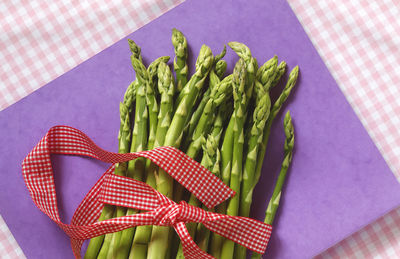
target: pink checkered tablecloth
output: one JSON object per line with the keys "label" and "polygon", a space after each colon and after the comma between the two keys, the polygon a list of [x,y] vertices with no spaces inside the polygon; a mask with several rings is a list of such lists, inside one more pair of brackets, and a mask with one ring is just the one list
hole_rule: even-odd
{"label": "pink checkered tablecloth", "polygon": [[21,259],[26,258],[17,243],[13,236],[9,230],[1,215],[0,216],[0,258],[5,259],[15,259],[19,258]]}
{"label": "pink checkered tablecloth", "polygon": [[[342,0],[288,0],[292,8],[336,81],[395,175],[400,182],[400,98],[400,69],[400,4],[394,0],[354,0],[350,1]],[[322,253],[316,258],[400,258],[400,208],[398,208]]]}
{"label": "pink checkered tablecloth", "polygon": [[[398,84],[400,77],[400,10],[400,5],[393,0],[319,0],[288,0],[289,3],[333,76],[395,175],[400,181],[400,98],[400,88]],[[0,111],[69,70],[185,0],[139,0],[87,1],[67,0],[47,2],[36,0],[0,1],[0,60],[8,60],[0,64]],[[315,258],[400,258],[400,208],[391,212],[320,254]],[[25,258],[23,254],[0,216],[0,258]]]}
{"label": "pink checkered tablecloth", "polygon": [[167,11],[182,2],[184,0],[116,0],[110,1],[106,0],[86,1],[73,0],[51,1],[29,0],[15,0],[11,1],[0,1],[0,60],[8,60],[0,63],[0,111],[76,66]]}

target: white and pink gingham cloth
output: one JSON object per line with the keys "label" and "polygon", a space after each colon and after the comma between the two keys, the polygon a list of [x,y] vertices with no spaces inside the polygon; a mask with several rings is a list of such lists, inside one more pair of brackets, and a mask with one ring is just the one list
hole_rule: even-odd
{"label": "white and pink gingham cloth", "polygon": [[[348,100],[396,177],[400,182],[400,69],[400,6],[397,0],[338,0],[334,1],[322,0],[288,0],[291,6],[317,50]],[[400,258],[400,207],[324,252],[317,258]]]}
{"label": "white and pink gingham cloth", "polygon": [[5,259],[24,259],[26,258],[21,249],[14,238],[0,214],[0,258]]}
{"label": "white and pink gingham cloth", "polygon": [[[339,0],[335,1],[323,0],[288,0],[292,8],[341,89],[397,178],[400,182],[400,110],[400,69],[400,6],[393,0]],[[8,60],[0,64],[0,110],[5,108],[132,32],[185,0],[138,0],[88,1],[66,0],[43,4],[38,0],[9,0],[0,2],[0,60]],[[379,219],[321,254],[316,258],[400,258],[400,207]],[[5,258],[25,258],[0,216],[0,254]]]}
{"label": "white and pink gingham cloth", "polygon": [[313,259],[328,259],[351,258],[358,258],[363,259],[367,258],[384,259],[392,258],[396,259],[400,258],[400,208],[399,208],[392,211],[371,224],[370,224],[322,253]]}
{"label": "white and pink gingham cloth", "polygon": [[12,104],[106,48],[130,33],[136,30],[182,2],[184,0],[107,0],[85,1],[73,0],[51,1],[29,0],[9,0],[0,2],[0,60],[5,61],[0,63],[0,111]]}

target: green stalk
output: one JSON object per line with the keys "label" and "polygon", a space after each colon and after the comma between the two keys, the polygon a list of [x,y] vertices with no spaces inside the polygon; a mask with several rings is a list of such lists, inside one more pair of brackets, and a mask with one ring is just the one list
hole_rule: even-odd
{"label": "green stalk", "polygon": [[[164,145],[169,146],[179,147],[182,136],[182,132],[187,119],[192,113],[192,108],[197,97],[213,64],[213,56],[210,48],[204,45],[201,48],[196,64],[196,71],[182,92],[185,92],[183,98],[178,106],[166,135]],[[170,236],[170,227],[154,226],[153,229],[151,239],[148,250],[148,258],[153,259],[164,258],[167,252]],[[158,174],[156,175],[157,185],[157,190],[168,197],[173,198],[173,180],[166,172],[159,168]]]}
{"label": "green stalk", "polygon": [[[118,135],[119,144],[118,153],[125,153],[129,152],[129,148],[131,140],[131,136],[130,115],[132,111],[132,105],[136,99],[135,95],[136,89],[136,82],[132,82],[127,89],[124,96],[124,101],[120,105],[120,127]],[[99,252],[102,246],[105,236],[103,235],[91,239],[90,241],[84,257],[86,259],[97,258]],[[114,211],[114,206],[105,204],[101,214],[98,220],[99,221],[105,220],[113,217]],[[125,175],[127,163],[121,163],[117,165],[114,173],[120,175]]]}
{"label": "green stalk", "polygon": [[243,175],[243,179],[241,189],[241,193],[240,210],[239,215],[241,216],[248,217],[250,212],[250,207],[252,200],[252,195],[254,179],[254,172],[256,167],[257,159],[258,149],[262,140],[262,135],[265,124],[269,115],[270,105],[271,105],[269,95],[264,95],[260,100],[255,109],[253,116],[253,123],[251,129],[251,133],[250,138],[248,142],[248,150],[245,163]]}
{"label": "green stalk", "polygon": [[[240,188],[242,168],[244,136],[244,121],[248,96],[246,96],[247,89],[246,88],[246,62],[242,58],[236,63],[233,75],[233,86],[234,108],[234,114],[233,139],[234,142],[232,156],[232,165],[230,179],[230,188],[236,192],[236,195],[229,201],[226,214],[235,216],[238,215],[239,207]],[[227,239],[224,240],[221,252],[221,258],[224,259],[233,258],[234,250],[235,245],[233,241]]]}
{"label": "green stalk", "polygon": [[294,144],[294,128],[291,116],[289,111],[285,114],[284,123],[284,127],[286,139],[285,140],[284,151],[285,149],[283,164],[282,162],[281,170],[276,183],[273,193],[266,212],[265,223],[272,225],[278,208],[281,195],[282,188],[285,181],[288,169],[292,160]]}
{"label": "green stalk", "polygon": [[181,92],[183,88],[186,84],[188,80],[188,71],[187,58],[188,54],[187,41],[185,37],[181,32],[174,28],[172,31],[172,38],[171,38],[175,53],[174,64],[174,69],[176,74],[176,78],[177,92]]}
{"label": "green stalk", "polygon": [[274,120],[277,115],[290,94],[290,93],[295,85],[299,74],[299,69],[297,65],[290,73],[288,80],[282,92],[278,98],[273,105],[271,109],[270,115],[264,128],[263,137],[262,143],[261,143],[257,157],[259,158],[257,162],[255,173],[254,183],[257,183],[260,177],[263,163],[263,159],[264,159],[269,138],[270,134],[271,127]]}
{"label": "green stalk", "polygon": [[[157,116],[156,134],[155,141],[152,147],[148,148],[155,148],[163,145],[166,133],[171,122],[174,90],[174,79],[170,69],[166,63],[162,62],[158,66],[157,72],[158,78],[158,89],[161,96],[160,109]],[[150,241],[152,230],[152,226],[141,226],[137,227],[132,246],[130,251],[129,258],[135,259],[146,258],[147,254],[148,244]],[[149,163],[147,170],[147,183],[156,189],[156,182],[155,173],[158,169],[157,165],[153,163]],[[151,123],[149,127],[152,127]],[[149,181],[150,178],[152,182]]]}
{"label": "green stalk", "polygon": [[[258,148],[262,140],[262,133],[267,119],[269,115],[270,107],[270,99],[268,94],[265,94],[259,101],[257,105],[253,114],[253,122],[252,126],[250,130],[250,138],[248,141],[247,154],[243,174],[243,179],[241,185],[240,208],[239,215],[242,216],[248,217],[250,213],[250,207],[252,200],[252,189],[253,184],[254,172],[256,166],[257,158]],[[246,248],[242,246],[237,246],[235,253],[237,258],[246,258]]]}
{"label": "green stalk", "polygon": [[[292,123],[292,119],[289,111],[285,114],[284,123],[284,129],[286,137],[284,147],[284,158],[278,178],[271,198],[268,205],[264,222],[268,224],[272,225],[278,208],[281,196],[282,188],[285,181],[288,169],[292,160],[293,151],[294,145],[294,128]],[[261,254],[253,253],[251,259],[261,259]]]}
{"label": "green stalk", "polygon": [[[233,133],[235,121],[235,111],[231,118],[228,126],[226,130],[221,150],[221,158],[222,178],[223,182],[229,186],[230,183],[231,165],[233,150]],[[231,42],[227,44],[236,52],[239,57],[243,59],[246,64],[250,64],[252,58],[250,49],[245,45],[241,43],[237,42]],[[255,71],[250,74],[250,79],[254,77]]]}
{"label": "green stalk", "polygon": [[[146,103],[146,87],[147,81],[143,76],[141,71],[144,67],[141,61],[133,55],[131,57],[133,67],[136,72],[137,83],[136,94],[136,101],[135,122],[131,143],[130,152],[141,151],[146,148],[147,140],[147,121],[148,115]],[[128,255],[131,243],[130,239],[134,232],[134,228],[130,228],[122,231],[106,235],[107,243],[105,242],[108,246],[103,245],[102,249],[100,251],[98,258],[102,258],[121,257],[126,254],[126,258]],[[144,159],[137,159],[128,162],[127,172],[126,176],[139,180],[141,180],[144,169]],[[137,212],[132,209],[128,209],[121,207],[117,207],[116,215],[119,217],[135,213]],[[131,40],[130,43],[132,49],[133,43]],[[144,75],[148,78],[148,74]],[[147,73],[146,69],[143,70]]]}
{"label": "green stalk", "polygon": [[[147,149],[152,149],[154,144],[156,133],[158,117],[158,105],[155,94],[156,93],[155,89],[156,85],[153,79],[153,77],[155,81],[157,74],[157,69],[160,63],[161,62],[168,61],[170,57],[160,57],[154,61],[150,64],[147,70],[149,78],[146,87],[146,100],[149,117],[149,122],[148,129],[149,134],[147,146]],[[146,240],[148,235],[149,238],[151,234],[151,226],[138,226],[135,231],[132,244],[130,250],[130,254],[134,253],[135,258],[141,258],[145,259],[147,254],[147,245]],[[146,183],[154,188],[156,188],[155,178],[154,175],[146,173]],[[150,160],[146,160],[145,170],[147,173],[151,163]],[[119,258],[123,258],[126,254],[121,252]]]}

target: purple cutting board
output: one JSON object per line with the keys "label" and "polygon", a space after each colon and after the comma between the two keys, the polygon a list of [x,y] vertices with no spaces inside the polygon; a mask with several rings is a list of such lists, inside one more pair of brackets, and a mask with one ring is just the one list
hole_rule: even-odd
{"label": "purple cutting board", "polygon": [[[396,180],[309,40],[287,3],[283,0],[255,1],[190,0],[128,36],[141,46],[146,64],[160,55],[174,55],[170,40],[171,28],[176,27],[184,32],[189,42],[192,67],[201,44],[206,42],[216,54],[221,50],[223,44],[233,40],[246,42],[260,63],[276,54],[292,68],[298,64],[301,69],[301,75],[297,86],[274,125],[261,180],[254,194],[255,200],[252,216],[262,219],[281,162],[284,137],[282,126],[284,112],[290,108],[296,131],[296,145],[293,162],[281,201],[280,209],[275,222],[275,228],[265,258],[308,258],[327,248],[400,204],[400,189]],[[60,123],[81,129],[103,148],[112,151],[117,151],[117,133],[119,126],[118,104],[129,82],[134,78],[129,59],[130,54],[127,41],[123,39],[107,49],[0,113],[0,127],[2,135],[0,142],[0,165],[2,177],[0,184],[0,211],[22,249],[28,258],[72,258],[69,240],[59,228],[34,206],[22,179],[20,164],[24,157],[51,127]],[[88,159],[54,156],[54,166],[57,173],[56,182],[62,219],[69,221],[75,208],[91,186],[108,165]],[[226,57],[230,72],[237,58],[230,49]]]}

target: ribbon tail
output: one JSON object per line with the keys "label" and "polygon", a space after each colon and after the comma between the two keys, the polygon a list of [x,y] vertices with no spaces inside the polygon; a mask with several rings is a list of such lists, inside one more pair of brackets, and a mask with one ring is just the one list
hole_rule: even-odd
{"label": "ribbon tail", "polygon": [[81,259],[81,253],[80,255],[81,248],[83,244],[84,241],[82,240],[71,238],[71,245],[73,252],[74,255],[76,259]]}
{"label": "ribbon tail", "polygon": [[175,223],[174,228],[175,230],[179,236],[181,240],[183,251],[183,252],[185,259],[196,259],[200,258],[215,259],[214,257],[208,254],[199,248],[195,242],[194,242],[189,233],[184,222],[180,222],[176,224]]}
{"label": "ribbon tail", "polygon": [[231,216],[214,213],[209,212],[209,220],[202,222],[208,229],[249,249],[260,254],[264,254],[270,238],[272,229],[272,226],[256,220],[250,218],[235,216]]}

